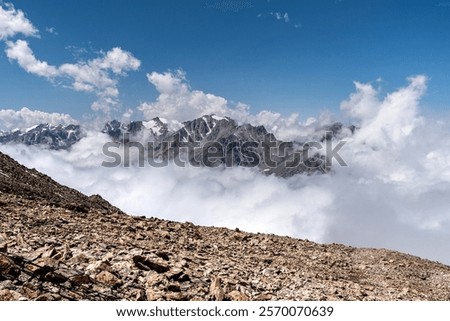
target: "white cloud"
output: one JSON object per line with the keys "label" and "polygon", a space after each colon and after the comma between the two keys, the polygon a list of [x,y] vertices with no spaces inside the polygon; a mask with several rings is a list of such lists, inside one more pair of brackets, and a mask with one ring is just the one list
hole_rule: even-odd
{"label": "white cloud", "polygon": [[17,40],[16,42],[6,41],[7,46],[6,53],[9,59],[14,60],[27,72],[52,80],[58,77],[62,82],[69,81],[69,87],[77,91],[93,93],[97,96],[97,100],[91,105],[94,110],[102,110],[107,112],[118,103],[119,90],[117,85],[119,76],[125,76],[127,71],[133,71],[138,69],[140,65],[140,61],[134,57],[131,53],[116,47],[99,57],[88,61],[80,61],[74,64],[70,63],[65,63],[58,67],[50,65],[47,62],[36,59],[26,40]]}
{"label": "white cloud", "polygon": [[46,27],[45,30],[49,33],[54,35],[58,35],[58,33],[54,27]]}
{"label": "white cloud", "polygon": [[437,6],[442,7],[450,7],[450,2],[448,1],[444,2],[441,2],[437,4]]}
{"label": "white cloud", "polygon": [[205,8],[209,8],[214,9],[225,12],[234,12],[236,13],[246,9],[252,8],[253,6],[252,1],[248,0],[206,0],[204,6]]}
{"label": "white cloud", "polygon": [[361,126],[358,137],[361,142],[365,142],[375,146],[394,144],[396,145],[402,142],[420,122],[420,118],[417,117],[419,101],[426,90],[426,86],[427,78],[422,75],[408,78],[409,85],[394,92],[388,95],[381,100],[378,97],[378,92],[372,85],[355,82],[357,92],[351,95],[349,99],[341,103],[341,109],[349,115],[359,121]]}
{"label": "white cloud", "polygon": [[295,23],[291,24],[292,22],[288,12],[269,12],[265,14],[261,13],[259,13],[257,14],[257,18],[259,18],[270,17],[283,22],[291,25],[296,29],[300,28],[302,26],[301,23]]}
{"label": "white cloud", "polygon": [[185,72],[179,70],[174,72],[169,71],[162,73],[152,72],[147,75],[149,82],[154,85],[159,94],[155,102],[145,102],[140,105],[139,109],[147,120],[158,116],[172,120],[180,121],[180,122],[200,117],[207,114],[214,114],[218,116],[227,116],[232,118],[241,123],[250,123],[254,125],[263,125],[280,139],[300,139],[314,132],[319,127],[330,122],[329,116],[322,115],[319,119],[310,119],[306,122],[302,122],[298,114],[294,113],[286,117],[278,113],[265,110],[255,114],[250,114],[250,106],[242,103],[238,103],[233,105],[223,97],[197,90],[191,89],[187,81]]}
{"label": "white cloud", "polygon": [[287,12],[284,13],[280,12],[270,12],[270,15],[274,17],[278,20],[282,20],[287,23],[291,22],[289,16]]}
{"label": "white cloud", "polygon": [[24,15],[23,11],[15,9],[13,5],[8,3],[4,4],[0,1],[0,40],[5,40],[16,35],[20,33],[27,36],[36,36],[38,33],[38,31],[32,24]]}
{"label": "white cloud", "polygon": [[71,124],[75,124],[78,122],[67,114],[55,113],[48,113],[40,111],[35,110],[31,110],[25,107],[17,111],[10,109],[0,109],[0,130],[12,130],[17,128],[23,130],[33,126],[37,124],[43,124],[47,123],[55,126],[60,124],[65,125]]}
{"label": "white cloud", "polygon": [[183,121],[202,116],[205,114],[212,114],[223,115],[231,112],[226,99],[222,97],[206,93],[196,90],[191,90],[185,78],[185,73],[179,70],[178,71],[161,73],[154,72],[147,74],[148,81],[154,85],[159,94],[156,102],[140,104],[139,108],[147,119],[153,118],[157,116],[167,118],[174,120]]}
{"label": "white cloud", "polygon": [[92,92],[96,94],[98,98],[92,105],[93,110],[102,110],[106,112],[112,107],[117,105],[119,92],[117,85],[117,76],[125,76],[127,71],[134,71],[138,69],[140,65],[140,61],[134,57],[131,53],[116,47],[109,51],[101,57],[85,62],[79,62],[75,64],[64,64],[59,67],[59,72],[62,77],[67,77],[72,80],[72,88],[77,91]]}
{"label": "white cloud", "polygon": [[17,40],[16,42],[8,41],[6,43],[7,46],[6,53],[9,59],[16,60],[21,67],[26,71],[33,74],[47,78],[51,79],[59,75],[59,73],[57,68],[48,64],[47,62],[38,60],[34,55],[32,51],[29,47],[27,41],[21,40]]}
{"label": "white cloud", "polygon": [[[36,58],[27,41],[20,39],[16,41],[7,40],[8,38],[20,33],[26,36],[38,35],[38,31],[26,17],[21,10],[17,10],[10,4],[3,5],[0,1],[0,40],[4,40],[7,46],[6,50],[6,54],[9,59],[16,61],[26,72],[43,77],[51,81],[56,79],[60,80],[63,85],[78,91],[92,93],[96,95],[98,99],[90,106],[95,110],[101,110],[105,112],[109,112],[111,108],[117,105],[119,93],[118,86],[118,77],[125,76],[128,71],[134,71],[138,69],[141,62],[130,53],[117,47],[112,49],[105,53],[102,53],[100,57],[86,61],[81,60],[76,63],[65,63],[58,67]],[[47,26],[46,31],[50,33],[57,34],[55,28],[48,28]]]}

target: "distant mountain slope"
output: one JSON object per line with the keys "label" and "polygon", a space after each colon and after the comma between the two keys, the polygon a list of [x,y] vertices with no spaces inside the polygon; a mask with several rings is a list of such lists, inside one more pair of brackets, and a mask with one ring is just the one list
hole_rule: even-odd
{"label": "distant mountain slope", "polygon": [[69,148],[83,137],[83,134],[79,125],[58,126],[54,126],[47,124],[38,124],[24,131],[18,129],[8,132],[0,132],[0,143],[19,143],[27,145],[37,145],[56,150]]}
{"label": "distant mountain slope", "polygon": [[[305,153],[307,144],[313,142],[320,145],[322,151],[327,150],[325,142],[344,138],[354,134],[355,126],[345,127],[340,123],[335,123],[317,128],[315,132],[304,138],[303,141],[289,142],[279,140],[263,126],[254,126],[250,124],[239,124],[234,120],[228,117],[220,117],[213,115],[205,115],[194,120],[175,125],[159,118],[155,118],[149,122],[137,121],[126,124],[115,121],[106,124],[103,130],[115,141],[125,144],[132,142],[146,142],[150,141],[153,145],[153,152],[149,158],[166,159],[172,159],[179,157],[194,166],[204,166],[213,167],[222,166],[231,167],[235,166],[254,167],[264,174],[284,177],[288,177],[298,174],[304,174],[327,173],[331,168],[331,162],[327,162],[327,156],[312,149],[310,153]],[[190,153],[194,148],[198,148],[195,153]],[[213,161],[207,158],[214,154]],[[213,153],[207,147],[212,147]]]}
{"label": "distant mountain slope", "polygon": [[[263,174],[288,177],[301,173],[309,174],[329,172],[331,166],[326,164],[326,156],[317,152],[305,155],[303,143],[313,141],[319,143],[348,136],[352,134],[355,128],[351,126],[347,128],[340,123],[335,123],[319,128],[302,142],[285,142],[278,139],[263,126],[254,126],[250,124],[239,124],[234,120],[228,117],[220,117],[213,115],[206,115],[199,118],[181,123],[158,118],[147,121],[135,121],[128,123],[122,123],[116,120],[106,123],[102,131],[108,135],[112,141],[127,144],[133,142],[142,143],[146,150],[145,157],[152,159],[172,160],[179,157],[194,166],[206,166],[211,167],[224,166],[229,167],[238,166],[258,168]],[[25,131],[16,130],[9,132],[0,132],[0,143],[35,145],[55,150],[68,149],[86,135],[79,125],[53,126],[46,124],[39,124]],[[150,141],[152,153],[147,154]]]}
{"label": "distant mountain slope", "polygon": [[48,204],[80,212],[87,212],[92,208],[99,210],[118,211],[113,207],[99,196],[88,197],[81,193],[73,189],[61,185],[57,183],[48,176],[41,173],[34,169],[29,169],[24,166],[19,164],[7,155],[0,153],[0,192],[11,194],[31,200],[35,200],[44,201]]}
{"label": "distant mountain slope", "polygon": [[128,216],[98,197],[88,197],[53,181],[48,177],[20,165],[0,152],[0,300],[398,300],[450,300],[450,267],[401,253],[380,249],[360,249],[336,244],[326,245],[280,236],[248,233],[222,228],[196,226],[190,223],[178,223],[158,219]]}

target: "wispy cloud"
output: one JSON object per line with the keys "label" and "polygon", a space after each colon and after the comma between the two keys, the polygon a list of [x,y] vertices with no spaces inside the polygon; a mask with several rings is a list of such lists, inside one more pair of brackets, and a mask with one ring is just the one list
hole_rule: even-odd
{"label": "wispy cloud", "polygon": [[[82,57],[88,54],[88,49],[84,48],[86,47],[81,47],[73,45],[69,45],[64,48],[64,49],[70,52],[75,59],[77,60],[81,60]],[[90,48],[90,52],[93,52],[92,48]]]}
{"label": "wispy cloud", "polygon": [[441,2],[437,4],[437,6],[442,7],[450,7],[450,1],[446,1],[448,2]]}
{"label": "wispy cloud", "polygon": [[249,9],[253,7],[253,5],[252,1],[248,0],[206,0],[204,6],[206,8],[210,9],[214,9],[225,12],[237,12],[241,11],[245,9]]}
{"label": "wispy cloud", "polygon": [[289,23],[290,21],[289,16],[287,12],[281,13],[283,12],[270,12],[269,14],[274,17],[278,20],[284,20],[284,22]]}
{"label": "wispy cloud", "polygon": [[[257,16],[257,18],[269,18],[267,17],[273,18],[276,20],[283,22],[287,24],[291,24],[292,22],[288,12],[270,12],[265,14],[263,13],[259,13]],[[300,28],[302,24],[298,23],[294,23],[292,24],[294,28]]]}
{"label": "wispy cloud", "polygon": [[58,35],[58,33],[54,27],[47,27],[45,28],[46,32],[47,32],[54,35]]}

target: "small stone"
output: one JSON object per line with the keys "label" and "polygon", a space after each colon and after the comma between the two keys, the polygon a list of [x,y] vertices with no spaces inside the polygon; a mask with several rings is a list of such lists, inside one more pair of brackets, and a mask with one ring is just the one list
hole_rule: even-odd
{"label": "small stone", "polygon": [[42,257],[45,258],[52,257],[56,255],[58,253],[56,249],[54,248],[52,248],[48,250],[43,253],[42,252]]}
{"label": "small stone", "polygon": [[147,288],[145,292],[146,292],[146,297],[148,301],[155,301],[157,300],[159,296],[156,293],[153,288]]}
{"label": "small stone", "polygon": [[170,257],[169,259],[169,253],[164,251],[159,251],[155,253],[156,255],[166,261],[169,261]]}
{"label": "small stone", "polygon": [[96,275],[95,279],[100,282],[106,285],[113,287],[117,287],[123,284],[123,282],[116,276],[110,272],[106,271],[103,271]]}
{"label": "small stone", "polygon": [[236,291],[232,291],[227,294],[226,297],[233,301],[248,301],[249,299],[249,297],[243,293],[235,290]]}
{"label": "small stone", "polygon": [[7,243],[5,242],[1,243],[0,244],[0,253],[7,253],[8,247]]}
{"label": "small stone", "polygon": [[79,253],[71,258],[70,260],[75,263],[87,263],[89,262],[89,258],[83,253]]}
{"label": "small stone", "polygon": [[105,261],[99,261],[92,263],[87,266],[86,269],[89,273],[97,273],[102,271],[106,271],[111,272],[111,266],[109,262]]}
{"label": "small stone", "polygon": [[170,284],[166,287],[167,291],[174,292],[181,292],[181,289],[179,285],[175,284]]}
{"label": "small stone", "polygon": [[185,295],[183,293],[179,292],[169,292],[164,294],[164,298],[165,300],[174,301],[186,301],[187,299]]}
{"label": "small stone", "polygon": [[133,257],[133,261],[134,261],[136,267],[142,270],[147,271],[151,271],[151,270],[155,271],[159,273],[164,273],[168,271],[169,271],[169,267],[165,265],[151,261],[139,255],[137,255]]}
{"label": "small stone", "polygon": [[8,273],[9,269],[14,265],[14,262],[11,260],[5,255],[0,254],[0,272],[1,274],[5,274]]}
{"label": "small stone", "polygon": [[50,272],[46,274],[45,277],[46,280],[55,284],[58,284],[63,283],[67,281],[67,278],[61,274],[56,272]]}
{"label": "small stone", "polygon": [[146,299],[146,294],[144,290],[140,289],[134,289],[129,292],[130,298],[131,300],[138,301],[145,301]]}
{"label": "small stone", "polygon": [[164,276],[154,272],[150,272],[152,273],[148,275],[146,279],[146,285],[151,287],[156,286],[160,284],[165,280]]}
{"label": "small stone", "polygon": [[56,296],[52,294],[47,293],[43,294],[39,296],[34,300],[36,301],[56,301],[58,299],[57,296]]}
{"label": "small stone", "polygon": [[8,256],[1,254],[0,255],[0,280],[2,279],[2,275],[8,276],[16,278],[20,275],[20,271],[13,261]]}
{"label": "small stone", "polygon": [[0,301],[18,301],[22,296],[21,294],[15,291],[7,289],[3,289],[5,290],[0,290]]}
{"label": "small stone", "polygon": [[268,301],[272,300],[272,297],[274,297],[270,294],[267,293],[259,295],[256,299],[258,301]]}
{"label": "small stone", "polygon": [[23,285],[23,291],[27,297],[27,298],[32,300],[38,297],[40,293],[40,292],[37,287],[30,283],[27,283]]}
{"label": "small stone", "polygon": [[90,276],[85,274],[77,274],[79,275],[74,275],[70,277],[70,281],[79,285],[84,284],[88,284],[92,282],[92,280]]}
{"label": "small stone", "polygon": [[185,282],[187,282],[191,280],[190,276],[187,274],[186,274],[184,270],[180,268],[173,268],[175,269],[171,269],[167,274],[167,278],[172,281]]}
{"label": "small stone", "polygon": [[56,270],[59,266],[59,261],[49,257],[41,257],[34,262],[34,268],[30,267],[31,270],[40,269],[42,269],[50,271]]}
{"label": "small stone", "polygon": [[219,301],[223,301],[224,299],[224,293],[221,287],[221,281],[220,277],[215,277],[212,282],[210,288],[210,294],[214,300]]}

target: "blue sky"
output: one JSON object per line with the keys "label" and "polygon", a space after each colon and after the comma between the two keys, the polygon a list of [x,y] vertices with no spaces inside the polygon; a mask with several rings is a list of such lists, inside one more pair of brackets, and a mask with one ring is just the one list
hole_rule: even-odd
{"label": "blue sky", "polygon": [[154,101],[159,94],[146,78],[146,73],[183,69],[191,88],[224,97],[231,102],[242,102],[248,104],[254,112],[267,109],[285,114],[296,112],[303,118],[316,115],[324,108],[339,114],[339,103],[354,91],[353,81],[372,82],[386,92],[405,85],[407,76],[422,74],[429,76],[428,90],[422,104],[428,113],[448,113],[450,98],[450,2],[425,0],[391,1],[378,0],[370,1],[329,0],[291,1],[282,0],[260,1],[243,0],[155,1],[90,0],[66,1],[49,0],[35,1],[16,0],[11,2],[17,10],[21,10],[38,31],[33,37],[17,33],[0,43],[0,108],[18,109],[24,106],[45,111],[69,113],[76,118],[92,113],[91,104],[97,99],[95,93],[73,90],[71,82],[50,79],[28,72],[6,54],[6,41],[26,40],[36,58],[53,66],[91,60],[103,56],[114,47],[119,47],[140,61],[139,68],[131,67],[116,77],[118,94],[114,112],[119,113],[129,108],[134,109],[142,103]]}

